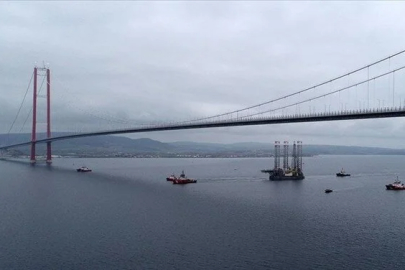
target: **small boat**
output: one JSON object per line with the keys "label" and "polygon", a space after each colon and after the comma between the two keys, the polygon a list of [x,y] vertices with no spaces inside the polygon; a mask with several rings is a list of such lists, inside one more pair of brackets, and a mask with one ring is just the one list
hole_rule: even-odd
{"label": "small boat", "polygon": [[195,183],[198,181],[194,179],[188,178],[185,176],[184,170],[183,170],[179,177],[173,180],[172,179],[173,184],[182,184]]}
{"label": "small boat", "polygon": [[330,193],[334,191],[331,189],[325,189],[325,193]]}
{"label": "small boat", "polygon": [[387,190],[405,190],[405,185],[398,180],[398,176],[397,179],[394,183],[390,184],[387,184],[386,187]]}
{"label": "small boat", "polygon": [[92,170],[84,166],[83,166],[79,168],[78,167],[77,172],[91,172]]}
{"label": "small boat", "polygon": [[172,175],[166,178],[167,181],[172,181],[178,179],[173,173]]}
{"label": "small boat", "polygon": [[336,173],[336,176],[339,177],[343,177],[350,176],[350,174],[346,173],[343,169],[342,167],[342,170],[338,173]]}

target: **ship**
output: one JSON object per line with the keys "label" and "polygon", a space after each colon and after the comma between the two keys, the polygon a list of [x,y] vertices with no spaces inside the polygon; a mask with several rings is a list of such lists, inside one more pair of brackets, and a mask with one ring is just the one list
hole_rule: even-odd
{"label": "ship", "polygon": [[340,172],[336,173],[336,176],[339,177],[343,177],[350,176],[350,174],[345,172],[342,167],[342,170]]}
{"label": "ship", "polygon": [[294,142],[293,147],[292,154],[291,167],[288,162],[289,156],[289,146],[287,141],[284,141],[283,154],[283,167],[280,166],[280,150],[281,146],[279,141],[275,141],[274,162],[274,169],[261,170],[261,172],[269,174],[269,180],[273,181],[288,180],[301,180],[305,179],[302,168],[302,142],[300,141]]}
{"label": "ship", "polygon": [[405,190],[405,185],[398,180],[398,177],[397,179],[394,183],[390,184],[387,184],[386,187],[387,190]]}
{"label": "ship", "polygon": [[84,166],[83,166],[79,168],[78,167],[77,172],[91,172],[92,170]]}
{"label": "ship", "polygon": [[185,172],[184,174],[184,169],[180,175],[181,176],[177,178],[172,180],[173,184],[182,184],[197,183],[197,180],[186,177]]}

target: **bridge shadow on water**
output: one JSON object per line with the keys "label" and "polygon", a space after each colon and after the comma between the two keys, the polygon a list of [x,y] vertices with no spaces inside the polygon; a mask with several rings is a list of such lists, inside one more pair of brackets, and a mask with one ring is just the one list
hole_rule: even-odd
{"label": "bridge shadow on water", "polygon": [[77,172],[76,169],[67,168],[52,164],[48,164],[44,161],[36,161],[38,162],[32,165],[28,159],[12,159],[0,158],[0,162],[4,162],[24,166],[25,168],[29,167],[33,170],[39,171],[39,170],[43,171],[54,172],[68,177],[69,178],[75,175],[74,179],[80,178],[81,181],[85,181],[89,182],[98,183],[123,184],[133,188],[136,187],[140,187],[144,188],[147,187],[151,187],[152,185],[143,179],[135,175],[117,175],[111,174],[104,172],[95,172],[94,170],[91,172]]}

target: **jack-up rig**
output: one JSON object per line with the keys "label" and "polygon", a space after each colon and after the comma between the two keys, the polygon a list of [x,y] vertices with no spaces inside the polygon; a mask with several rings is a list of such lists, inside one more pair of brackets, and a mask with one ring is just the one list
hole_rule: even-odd
{"label": "jack-up rig", "polygon": [[274,169],[266,170],[261,170],[261,172],[269,174],[269,180],[301,180],[305,178],[302,169],[302,141],[294,142],[293,147],[292,154],[291,167],[288,163],[289,155],[289,146],[288,141],[284,141],[283,150],[283,168],[280,167],[280,158],[281,146],[279,141],[275,141],[274,162]]}

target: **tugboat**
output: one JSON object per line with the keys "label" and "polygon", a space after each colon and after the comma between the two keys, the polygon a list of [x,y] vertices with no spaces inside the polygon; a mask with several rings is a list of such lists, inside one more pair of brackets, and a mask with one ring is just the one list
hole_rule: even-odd
{"label": "tugboat", "polygon": [[83,166],[79,168],[78,167],[77,172],[91,172],[92,170],[84,166]]}
{"label": "tugboat", "polygon": [[398,176],[397,179],[394,183],[390,184],[387,184],[386,187],[387,190],[405,190],[405,185],[398,180]]}
{"label": "tugboat", "polygon": [[197,181],[198,180],[188,178],[185,176],[184,169],[180,175],[180,177],[173,180],[172,179],[173,184],[181,184],[196,183]]}
{"label": "tugboat", "polygon": [[342,167],[342,170],[338,173],[336,173],[336,176],[339,177],[343,177],[350,176],[350,174],[346,173],[343,169]]}
{"label": "tugboat", "polygon": [[172,181],[178,179],[175,175],[176,174],[173,174],[165,179],[168,181]]}

